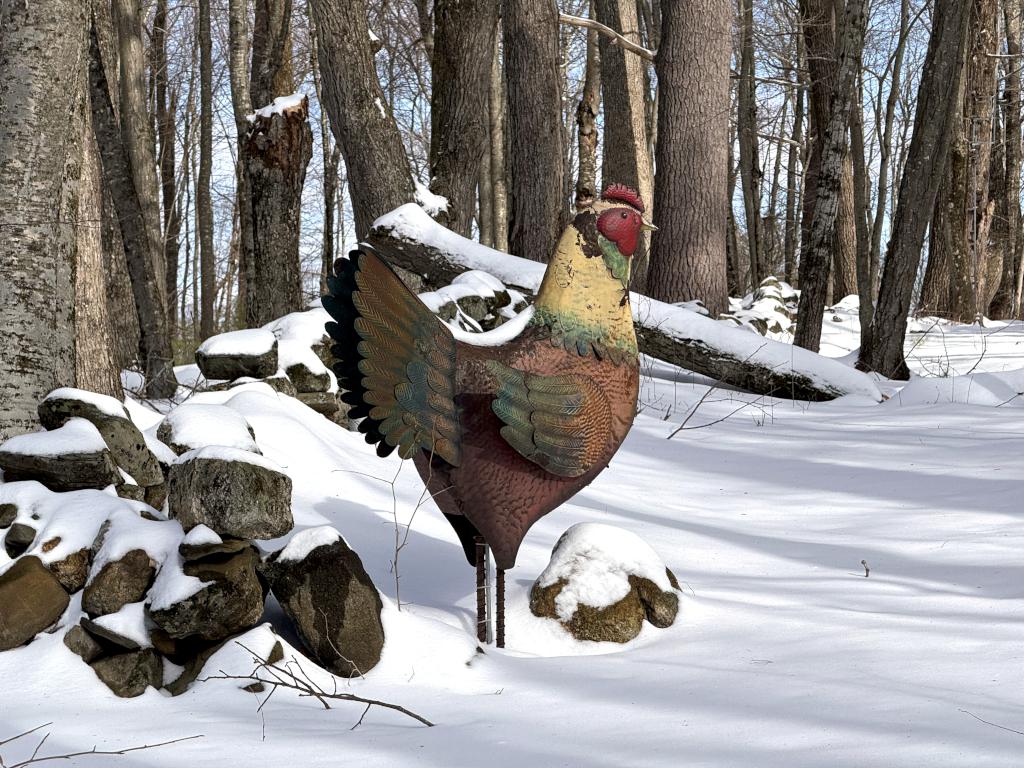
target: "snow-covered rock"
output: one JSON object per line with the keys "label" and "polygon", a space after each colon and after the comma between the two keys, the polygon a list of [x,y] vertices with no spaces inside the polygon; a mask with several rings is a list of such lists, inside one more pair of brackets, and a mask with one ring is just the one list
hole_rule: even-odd
{"label": "snow-covered rock", "polygon": [[185,453],[172,467],[169,480],[169,505],[173,516],[187,532],[201,523],[220,535],[243,539],[269,539],[284,535],[293,525],[291,506],[292,481],[274,462],[250,452],[218,446],[212,446]]}
{"label": "snow-covered rock", "polygon": [[363,675],[378,663],[384,643],[384,628],[381,620],[382,602],[379,594],[358,556],[347,544],[338,531],[330,527],[318,527],[298,532],[285,548],[267,559],[262,569],[276,598],[294,624],[305,646],[319,663],[336,674],[347,676]]}
{"label": "snow-covered rock", "polygon": [[580,523],[567,530],[555,546],[549,564],[534,583],[530,598],[530,608],[534,615],[556,619],[578,640],[626,642],[638,636],[645,618],[660,629],[669,626],[675,621],[678,610],[678,585],[674,577],[651,547],[633,533],[613,526],[595,523]]}
{"label": "snow-covered rock", "polygon": [[195,449],[211,446],[224,446],[254,453],[260,452],[255,440],[255,434],[243,415],[234,409],[221,405],[194,403],[185,403],[169,413],[157,429],[157,438],[179,455]]}
{"label": "snow-covered rock", "polygon": [[247,329],[211,336],[196,351],[196,361],[204,377],[209,380],[232,380],[243,377],[265,378],[274,374],[278,368],[277,339],[272,332],[265,329]]}
{"label": "snow-covered rock", "polygon": [[85,488],[103,488],[121,483],[122,479],[112,455],[99,431],[92,423],[83,418],[71,418],[62,426],[56,429],[12,437],[0,446],[0,464],[6,481],[35,480],[56,491],[67,491]]}

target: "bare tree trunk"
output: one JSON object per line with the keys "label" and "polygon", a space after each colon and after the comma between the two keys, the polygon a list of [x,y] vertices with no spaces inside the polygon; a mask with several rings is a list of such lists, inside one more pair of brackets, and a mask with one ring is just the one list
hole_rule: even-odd
{"label": "bare tree trunk", "polygon": [[795,83],[796,91],[793,122],[792,141],[789,146],[787,161],[787,179],[784,245],[784,266],[785,280],[793,285],[796,281],[797,267],[796,255],[800,230],[799,218],[800,184],[798,173],[798,166],[802,155],[805,91],[799,71],[801,66],[802,33],[798,30],[796,36],[796,48]]}
{"label": "bare tree trunk", "polygon": [[[83,129],[81,171],[79,181],[79,198],[74,290],[75,382],[78,387],[121,399],[123,395],[120,377],[121,367],[117,364],[108,283],[114,277],[104,269],[102,212],[103,197],[99,151],[93,130],[90,107],[86,97],[80,106]],[[87,97],[85,77],[78,86]]]}
{"label": "bare tree trunk", "polygon": [[299,105],[266,113],[257,112],[246,139],[246,171],[251,181],[254,234],[254,279],[249,284],[247,294],[247,322],[250,327],[262,326],[281,316],[304,309],[299,254],[301,195],[307,167],[312,155],[312,133],[308,123],[308,99],[303,98]]}
{"label": "bare tree trunk", "polygon": [[945,170],[951,128],[958,116],[957,99],[963,73],[970,6],[962,0],[936,0],[932,20],[932,31],[919,86],[913,133],[900,186],[877,305],[869,332],[862,345],[857,367],[895,378],[910,378],[903,353],[908,313],[925,234],[940,180]]}
{"label": "bare tree trunk", "polygon": [[762,179],[758,147],[758,130],[754,65],[753,20],[753,0],[738,0],[738,11],[741,43],[740,62],[740,77],[738,83],[738,135],[740,154],[740,174],[742,186],[750,267],[751,288],[756,288],[767,275],[763,257],[760,228],[762,193],[761,185]]}
{"label": "bare tree trunk", "polygon": [[655,192],[659,231],[653,236],[648,294],[667,303],[701,299],[714,318],[728,308],[727,281],[727,151],[729,106],[729,74],[731,10],[728,0],[701,0],[691,3],[666,3],[662,10],[663,23],[656,65],[659,84]]}
{"label": "bare tree trunk", "polygon": [[364,0],[309,0],[316,26],[325,105],[331,120],[331,126],[345,160],[349,192],[358,236],[364,235],[377,217],[415,199],[412,173],[394,117],[385,107],[384,95],[377,77]]}
{"label": "bare tree trunk", "polygon": [[238,303],[240,324],[244,326],[250,276],[254,274],[253,257],[254,244],[253,237],[252,205],[248,179],[245,173],[245,137],[248,130],[247,115],[253,110],[249,86],[248,61],[249,57],[247,0],[229,0],[229,52],[228,59],[232,104],[237,140],[236,179],[236,197],[239,214],[239,288]]}
{"label": "bare tree trunk", "polygon": [[82,157],[82,105],[85,93],[83,76],[87,47],[88,8],[65,0],[42,0],[30,3],[0,3],[0,283],[0,313],[4,319],[0,339],[0,440],[35,428],[37,402],[54,387],[75,384],[73,264],[75,260],[78,210],[77,178]]}
{"label": "bare tree trunk", "polygon": [[122,141],[130,162],[132,176],[144,219],[147,236],[151,242],[149,250],[160,291],[160,303],[166,304],[166,271],[164,267],[159,208],[159,200],[152,123],[147,105],[145,80],[146,58],[143,40],[143,21],[142,0],[113,0],[112,4],[114,24],[116,28],[120,74],[118,81],[118,95]]}
{"label": "bare tree trunk", "polygon": [[275,97],[290,94],[294,87],[291,57],[291,22],[292,0],[254,0],[254,22],[252,34],[252,65],[250,81],[250,99],[258,107],[270,104]]}
{"label": "bare tree trunk", "polygon": [[432,65],[430,170],[430,190],[448,200],[448,209],[439,213],[438,220],[449,228],[465,236],[471,233],[479,171],[488,139],[488,98],[498,3],[493,0],[434,0],[434,39]]}
{"label": "bare tree trunk", "polygon": [[[602,92],[604,104],[604,121],[605,137],[602,170],[603,185],[622,183],[636,189],[647,207],[647,216],[654,218],[658,216],[654,206],[654,179],[651,155],[649,151],[645,91],[647,84],[647,62],[603,37],[600,42]],[[637,44],[642,44],[636,0],[597,0],[596,8],[598,20],[621,34],[625,39]],[[646,234],[634,254],[630,288],[641,292],[645,290],[648,273],[650,236]]]}
{"label": "bare tree trunk", "polygon": [[151,44],[153,77],[155,84],[156,120],[159,143],[159,166],[163,208],[163,259],[165,267],[166,298],[168,333],[173,338],[175,334],[179,242],[181,221],[177,201],[176,160],[175,156],[176,92],[168,93],[168,80],[166,42],[167,32],[167,0],[157,0],[153,23],[152,46]]}
{"label": "bare tree trunk", "polygon": [[872,287],[877,284],[881,252],[880,248],[882,227],[884,223],[888,195],[892,148],[892,133],[900,87],[900,81],[910,22],[910,0],[901,0],[899,38],[893,59],[891,83],[885,106],[884,123],[879,146],[879,168],[875,215],[873,221],[871,236],[870,269]]}
{"label": "bare tree trunk", "polygon": [[107,282],[106,291],[107,310],[112,326],[112,356],[118,371],[128,369],[138,362],[140,350],[140,329],[118,216],[111,192],[104,181],[101,185],[102,200],[101,219],[101,231],[103,267]]}
{"label": "bare tree trunk", "polygon": [[[142,363],[145,372],[147,397],[166,398],[175,394],[177,386],[167,325],[162,263],[159,253],[160,244],[146,212],[145,193],[137,186],[130,149],[123,141],[125,120],[119,117],[115,100],[116,91],[111,89],[109,74],[118,70],[109,60],[115,55],[110,37],[109,20],[101,14],[101,4],[95,4],[90,43],[89,71],[92,118],[99,147],[104,187],[109,189],[116,210],[139,326]],[[145,141],[135,137],[136,150]],[[151,164],[148,171],[155,172],[155,164]],[[148,145],[152,161],[152,145]]]}
{"label": "bare tree trunk", "polygon": [[[578,150],[578,173],[575,189],[575,203],[577,207],[588,204],[596,199],[601,192],[597,187],[597,150],[599,141],[597,125],[597,119],[601,104],[601,56],[597,31],[593,29],[587,31],[587,49],[583,90],[576,114]],[[592,18],[595,13],[594,0],[590,0],[590,14]]]}
{"label": "bare tree trunk", "polygon": [[506,103],[501,55],[496,41],[501,36],[497,34],[492,63],[489,102],[489,116],[491,169],[494,238],[494,247],[501,251],[508,252],[508,211],[506,153]]}
{"label": "bare tree trunk", "polygon": [[1021,73],[1020,66],[1021,40],[1021,5],[1019,0],[1003,0],[1003,12],[1007,54],[1011,57],[1006,64],[1004,91],[1002,100],[1005,114],[1004,140],[1005,144],[1004,159],[1005,164],[1003,191],[999,204],[1005,224],[1005,237],[1003,245],[1003,265],[1001,281],[989,311],[991,317],[1005,319],[1019,316],[1019,301],[1015,298],[1017,275],[1021,268],[1017,244],[1020,236],[1021,210],[1020,206],[1021,142]]}
{"label": "bare tree trunk", "polygon": [[[848,0],[839,36],[837,77],[829,117],[822,136],[819,172],[817,178],[814,210],[809,229],[809,238],[801,255],[801,272],[810,276],[826,273],[838,233],[838,216],[841,204],[841,191],[847,160],[847,132],[856,91],[858,64],[863,46],[867,7],[867,0]],[[819,279],[803,279],[794,344],[816,352],[820,345],[822,310],[826,300],[827,285]]]}
{"label": "bare tree trunk", "polygon": [[861,64],[859,54],[856,68],[858,72],[858,81],[851,113],[850,128],[851,153],[853,161],[853,193],[857,240],[856,258],[857,292],[859,299],[859,316],[861,340],[870,324],[873,308],[874,291],[871,273],[870,240],[870,231],[868,223],[870,200],[868,196],[868,171],[866,165],[863,129],[862,101],[863,89],[860,80]]}
{"label": "bare tree trunk", "polygon": [[216,264],[213,244],[214,238],[211,194],[213,105],[212,100],[212,54],[210,0],[198,0],[198,35],[200,55],[200,128],[199,173],[196,198],[197,203],[200,262],[201,301],[200,316],[200,341],[215,334],[215,317],[214,306],[216,290]]}
{"label": "bare tree trunk", "polygon": [[[326,112],[321,106],[319,121],[323,168],[323,186],[324,208],[322,233],[321,256],[320,294],[327,293],[327,278],[333,274],[333,264],[336,257],[336,250],[334,238],[335,220],[338,198],[338,179],[340,160],[340,149],[333,141]],[[310,37],[310,65],[318,103],[322,105],[322,88],[315,31]],[[315,23],[310,15],[309,22],[312,27]]]}
{"label": "bare tree trunk", "polygon": [[[746,269],[740,258],[737,228],[733,207],[730,203],[727,207],[727,238],[726,242],[727,262],[727,288],[730,296],[743,296],[746,290],[747,282],[746,278],[749,274],[749,259],[746,259]],[[735,191],[737,176],[737,169],[733,152],[734,138],[730,130],[728,148],[727,185],[727,200],[732,201]]]}
{"label": "bare tree trunk", "polygon": [[489,136],[480,166],[477,185],[478,199],[477,219],[479,231],[479,239],[482,244],[493,247],[494,236],[493,215],[493,185],[491,177],[491,150]]}
{"label": "bare tree trunk", "polygon": [[532,260],[546,262],[553,251],[567,218],[563,194],[565,173],[561,116],[562,78],[559,66],[559,32],[558,11],[554,0],[504,0],[502,8],[509,136],[509,208],[510,214],[509,247],[513,253]]}

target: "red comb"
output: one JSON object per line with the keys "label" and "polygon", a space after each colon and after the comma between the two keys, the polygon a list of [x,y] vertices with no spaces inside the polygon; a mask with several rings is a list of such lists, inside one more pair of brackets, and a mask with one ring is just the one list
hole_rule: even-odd
{"label": "red comb", "polygon": [[602,198],[607,201],[614,200],[627,203],[642,212],[646,209],[637,191],[623,184],[616,183],[608,186],[603,193]]}

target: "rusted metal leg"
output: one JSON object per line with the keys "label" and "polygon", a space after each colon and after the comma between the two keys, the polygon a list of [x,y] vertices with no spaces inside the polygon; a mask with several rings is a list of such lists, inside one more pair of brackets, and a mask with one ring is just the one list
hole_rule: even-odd
{"label": "rusted metal leg", "polygon": [[482,536],[477,536],[475,540],[476,556],[476,586],[477,608],[477,634],[479,642],[486,643],[488,621],[486,601],[486,581],[485,577],[487,554],[486,544]]}
{"label": "rusted metal leg", "polygon": [[496,571],[496,644],[498,648],[505,648],[505,573],[504,569],[498,568]]}

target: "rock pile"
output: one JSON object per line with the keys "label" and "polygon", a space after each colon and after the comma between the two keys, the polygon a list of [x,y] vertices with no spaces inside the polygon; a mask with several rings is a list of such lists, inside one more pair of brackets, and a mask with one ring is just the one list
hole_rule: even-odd
{"label": "rock pile", "polygon": [[329,346],[329,338],[324,331],[324,324],[331,319],[323,309],[316,308],[303,312],[293,313],[270,324],[264,328],[230,332],[210,337],[196,351],[196,361],[209,390],[222,390],[260,379],[279,392],[292,396],[339,425],[348,426],[347,407],[339,399],[336,379],[330,369],[332,362]]}
{"label": "rock pile", "polygon": [[627,642],[639,635],[645,620],[659,628],[666,628],[674,624],[679,608],[678,582],[651,547],[630,531],[603,524],[585,523],[572,526],[557,542],[548,565],[533,585],[530,597],[530,609],[535,615],[555,619],[577,640]]}
{"label": "rock pile", "polygon": [[142,436],[118,401],[75,390],[57,390],[39,408],[45,431],[13,438],[0,446],[0,542],[0,652],[28,643],[41,632],[62,630],[65,642],[119,697],[139,696],[150,686],[181,694],[198,677],[206,660],[224,643],[259,624],[271,589],[317,663],[341,675],[363,674],[378,662],[384,639],[380,597],[358,558],[333,528],[298,531],[285,546],[265,557],[258,542],[285,537],[295,527],[291,508],[292,480],[280,467],[260,454],[252,428],[238,412],[228,407],[186,404],[172,411],[155,431],[164,442]]}

